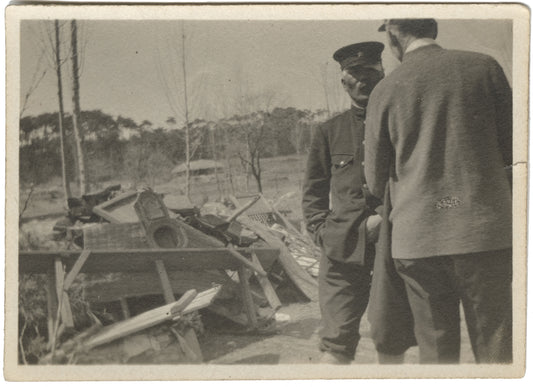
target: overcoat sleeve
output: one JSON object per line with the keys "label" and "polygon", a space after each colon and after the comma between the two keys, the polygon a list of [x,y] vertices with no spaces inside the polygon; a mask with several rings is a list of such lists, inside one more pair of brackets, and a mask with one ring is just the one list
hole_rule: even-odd
{"label": "overcoat sleeve", "polygon": [[494,111],[497,124],[499,146],[504,162],[506,166],[511,166],[513,162],[512,157],[513,128],[512,125],[512,92],[506,77],[500,65],[494,60],[492,60],[492,66],[490,66],[490,79],[492,92],[495,97]]}
{"label": "overcoat sleeve", "polygon": [[382,199],[384,196],[385,187],[389,177],[390,168],[393,158],[393,149],[390,138],[388,124],[388,114],[386,106],[380,98],[373,93],[370,98],[367,113],[365,135],[365,175],[370,192],[376,197]]}
{"label": "overcoat sleeve", "polygon": [[322,126],[318,126],[314,131],[312,138],[305,176],[302,195],[302,207],[307,229],[309,233],[313,236],[315,243],[321,246],[322,242],[320,235],[326,219],[329,213],[330,202],[329,198],[331,174],[331,158],[329,148],[328,138],[325,130]]}

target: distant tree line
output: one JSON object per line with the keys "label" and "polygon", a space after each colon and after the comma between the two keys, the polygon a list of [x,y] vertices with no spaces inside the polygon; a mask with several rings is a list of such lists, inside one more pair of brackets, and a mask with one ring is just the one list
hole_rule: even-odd
{"label": "distant tree line", "polygon": [[[113,179],[128,179],[134,184],[154,184],[161,180],[170,180],[173,167],[185,161],[185,128],[177,126],[174,117],[167,118],[167,128],[155,127],[148,120],[138,123],[130,118],[120,116],[114,117],[99,110],[81,111],[80,118],[84,150],[86,154],[86,178],[91,186]],[[309,146],[313,127],[327,117],[324,111],[314,112],[290,108],[275,108],[268,112],[261,111],[219,120],[215,122],[198,119],[189,123],[190,147],[191,160],[210,159],[224,163],[239,160],[244,170],[255,178],[259,192],[261,189],[261,159],[265,158],[306,152]],[[54,112],[20,118],[20,184],[40,184],[61,175],[61,164],[58,113]],[[65,146],[66,170],[69,181],[77,181],[77,162],[72,115],[65,114],[63,120],[66,142]]]}

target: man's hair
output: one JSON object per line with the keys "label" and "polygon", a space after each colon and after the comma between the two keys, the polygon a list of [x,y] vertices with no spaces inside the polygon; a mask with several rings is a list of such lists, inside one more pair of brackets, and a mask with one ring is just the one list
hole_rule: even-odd
{"label": "man's hair", "polygon": [[416,38],[430,38],[435,39],[437,35],[438,31],[437,22],[433,19],[391,19],[387,22],[391,25],[395,25],[398,29],[400,33],[410,35]]}

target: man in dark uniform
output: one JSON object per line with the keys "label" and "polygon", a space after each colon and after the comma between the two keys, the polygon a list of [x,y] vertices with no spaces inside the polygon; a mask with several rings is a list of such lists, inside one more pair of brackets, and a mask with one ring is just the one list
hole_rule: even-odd
{"label": "man in dark uniform", "polygon": [[374,243],[379,232],[380,217],[375,210],[380,203],[368,193],[363,172],[365,109],[370,93],[384,75],[381,63],[381,53],[385,45],[378,42],[365,42],[347,46],[336,51],[333,57],[341,66],[343,87],[352,100],[351,109],[332,118],[317,128],[312,141],[303,190],[303,211],[308,230],[323,252],[319,273],[319,300],[322,317],[320,336],[320,348],[324,353],[322,362],[346,364],[353,360],[359,339],[359,325],[368,303],[372,267],[375,250]]}

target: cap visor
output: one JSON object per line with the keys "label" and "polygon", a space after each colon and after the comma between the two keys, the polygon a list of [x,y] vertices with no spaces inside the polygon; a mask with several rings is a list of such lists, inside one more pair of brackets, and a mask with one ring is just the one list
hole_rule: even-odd
{"label": "cap visor", "polygon": [[385,23],[383,24],[378,28],[378,32],[381,32],[386,31],[386,27]]}

